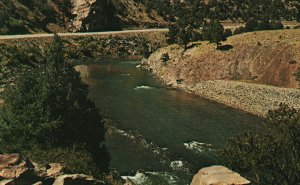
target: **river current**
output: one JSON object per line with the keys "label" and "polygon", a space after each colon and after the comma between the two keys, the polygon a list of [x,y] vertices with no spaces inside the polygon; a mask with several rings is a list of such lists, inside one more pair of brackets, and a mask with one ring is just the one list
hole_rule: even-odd
{"label": "river current", "polygon": [[100,60],[88,65],[90,73],[86,80],[90,87],[90,96],[95,102],[102,114],[114,120],[114,123],[109,130],[106,143],[111,154],[111,168],[115,169],[125,178],[129,178],[133,180],[138,184],[157,185],[184,185],[190,183],[193,175],[201,168],[211,165],[223,163],[217,155],[219,149],[225,146],[228,139],[248,129],[253,130],[259,129],[259,126],[262,121],[260,118],[190,94],[166,88],[164,84],[149,72],[135,67],[141,61],[115,60]]}

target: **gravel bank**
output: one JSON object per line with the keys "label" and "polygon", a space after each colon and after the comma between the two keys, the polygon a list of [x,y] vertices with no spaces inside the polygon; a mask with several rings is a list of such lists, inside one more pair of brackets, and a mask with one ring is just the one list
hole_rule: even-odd
{"label": "gravel bank", "polygon": [[296,108],[300,108],[300,89],[283,88],[272,86],[242,82],[235,81],[213,80],[200,82],[194,85],[181,85],[178,87],[184,91],[192,93],[214,101],[254,114],[260,116],[265,116],[270,109],[277,108],[280,103],[285,103],[291,106]]}

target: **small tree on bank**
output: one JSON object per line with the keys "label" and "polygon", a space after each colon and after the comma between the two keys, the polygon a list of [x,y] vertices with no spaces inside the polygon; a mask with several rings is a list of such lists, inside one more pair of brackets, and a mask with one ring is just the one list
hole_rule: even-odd
{"label": "small tree on bank", "polygon": [[[217,49],[220,46],[222,41],[226,41],[226,35],[224,33],[224,28],[222,24],[218,21],[215,21],[215,20],[205,24],[203,27],[203,32],[202,30],[204,40],[208,40],[209,42],[217,44]],[[230,33],[225,33],[228,34]]]}
{"label": "small tree on bank", "polygon": [[229,141],[229,146],[225,149],[221,151],[221,155],[228,166],[242,173],[250,179],[256,184],[267,185],[294,185],[299,184],[300,180],[300,116],[298,111],[285,105],[280,105],[279,109],[269,112],[266,119],[266,124],[263,132],[259,133],[247,132],[234,138]]}
{"label": "small tree on bank", "polygon": [[177,21],[173,26],[172,24],[169,28],[169,31],[166,36],[167,36],[167,42],[170,44],[178,43],[184,47],[184,50],[187,50],[187,47],[188,45],[192,40],[194,34],[193,33],[195,32],[191,26],[186,22],[181,21]]}
{"label": "small tree on bank", "polygon": [[44,150],[51,150],[54,148],[63,148],[87,151],[92,157],[98,168],[103,172],[108,169],[109,156],[104,143],[105,128],[101,122],[101,118],[95,105],[91,100],[87,98],[88,92],[88,86],[81,81],[79,74],[69,64],[64,61],[63,44],[56,35],[47,55],[46,64],[32,70],[18,79],[15,86],[10,87],[5,93],[5,99],[6,105],[3,110],[0,117],[0,152],[14,152],[32,154],[32,149],[37,148]]}

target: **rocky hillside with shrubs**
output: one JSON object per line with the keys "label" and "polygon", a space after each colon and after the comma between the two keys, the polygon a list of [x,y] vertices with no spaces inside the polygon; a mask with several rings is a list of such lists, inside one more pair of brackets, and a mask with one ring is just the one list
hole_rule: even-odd
{"label": "rocky hillside with shrubs", "polygon": [[[175,44],[158,50],[147,59],[143,61],[142,66],[149,69],[155,74],[163,79],[165,83],[171,86],[178,87],[184,90],[228,105],[237,108],[259,115],[265,115],[268,110],[276,107],[282,102],[289,103],[290,106],[298,107],[299,103],[299,92],[295,89],[298,85],[297,79],[300,59],[300,55],[299,51],[300,45],[299,29],[283,30],[261,31],[240,34],[230,37],[217,49],[216,45],[206,41],[190,43],[185,52],[184,47]],[[278,87],[269,89],[269,85]],[[292,89],[282,89],[283,87]]]}
{"label": "rocky hillside with shrubs", "polygon": [[166,21],[153,10],[147,10],[147,14],[145,5],[138,1],[130,0],[0,0],[0,34],[18,34],[42,32],[65,32],[92,31],[117,30],[130,27],[130,28],[153,27],[166,26]]}
{"label": "rocky hillside with shrubs", "polygon": [[168,84],[176,84],[177,79],[189,84],[196,83],[206,80],[242,80],[252,82],[284,87],[297,87],[297,81],[295,75],[299,65],[300,59],[299,46],[300,48],[299,36],[300,30],[295,29],[292,30],[261,31],[246,33],[229,37],[227,41],[223,42],[223,46],[216,50],[216,45],[203,41],[190,44],[186,52],[180,45],[173,45],[160,49],[149,58],[146,63],[154,72],[163,76]]}
{"label": "rocky hillside with shrubs", "polygon": [[[155,27],[166,27],[180,19],[185,19],[185,22],[190,22],[196,25],[204,20],[211,19],[215,19],[224,21],[245,22],[252,20],[287,20],[291,21],[300,20],[299,1],[285,0],[246,1],[240,4],[240,1],[198,0],[197,1],[191,0],[182,1],[176,0],[172,1],[166,0],[74,0],[0,0],[0,34],[17,34],[43,32],[62,32],[67,31],[71,32],[86,31],[97,31]],[[190,17],[196,18],[197,20],[190,19]]]}

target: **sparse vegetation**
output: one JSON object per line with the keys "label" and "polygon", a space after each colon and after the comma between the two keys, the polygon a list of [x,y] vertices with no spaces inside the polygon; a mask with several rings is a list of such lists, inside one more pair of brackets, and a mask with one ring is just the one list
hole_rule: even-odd
{"label": "sparse vegetation", "polygon": [[245,26],[242,26],[238,28],[234,31],[234,34],[240,34],[246,32],[258,31],[265,30],[279,30],[284,28],[283,24],[279,21],[273,21],[275,20],[270,21],[266,20],[260,21],[252,20],[248,20],[250,21],[246,22]]}
{"label": "sparse vegetation", "polygon": [[247,177],[255,184],[271,185],[286,185],[299,184],[300,180],[300,133],[300,117],[298,111],[285,105],[281,104],[277,110],[269,111],[265,122],[264,131],[259,133],[247,132],[234,138],[229,141],[229,146],[221,152],[221,156],[224,158],[225,164],[236,170],[243,173]]}

